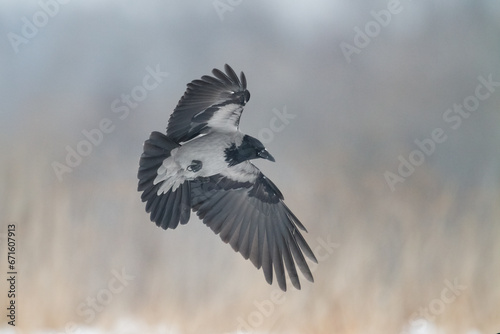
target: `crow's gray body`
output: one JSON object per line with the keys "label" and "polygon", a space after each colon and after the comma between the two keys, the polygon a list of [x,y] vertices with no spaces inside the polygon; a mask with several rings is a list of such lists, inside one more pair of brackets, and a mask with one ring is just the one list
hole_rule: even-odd
{"label": "crow's gray body", "polygon": [[240,252],[245,259],[250,259],[257,268],[262,268],[267,282],[272,283],[274,270],[280,288],[286,291],[285,270],[296,288],[301,289],[296,269],[297,265],[308,280],[314,281],[303,254],[313,261],[317,260],[298,229],[305,231],[304,226],[283,202],[283,196],[277,187],[251,163],[251,159],[261,158],[275,161],[260,141],[239,131],[239,122],[243,108],[250,96],[243,73],[238,77],[230,67],[225,65],[226,74],[214,68],[214,77],[206,76],[191,82],[169,120],[166,135],[158,132],[153,132],[145,143],[138,174],[139,182],[138,190],[142,192],[141,198],[146,204],[146,211],[150,213],[151,220],[164,229],[174,228],[189,221],[191,211],[195,211],[198,217],[236,251]]}
{"label": "crow's gray body", "polygon": [[[195,138],[171,151],[171,156],[163,161],[162,165],[158,171],[158,176],[155,178],[154,183],[164,182],[158,191],[158,195],[167,191],[171,188],[175,191],[179,185],[186,181],[192,181],[199,177],[207,177],[228,172],[228,164],[225,159],[224,151],[229,148],[233,143],[240,145],[244,135],[238,131],[231,133],[226,133],[214,132]],[[232,173],[241,180],[252,181],[255,179],[255,173],[252,173],[246,177],[237,173]],[[193,165],[194,160],[200,165],[198,170],[189,167]],[[244,166],[239,166],[233,169],[235,171],[242,171]],[[245,166],[248,170],[248,162]]]}

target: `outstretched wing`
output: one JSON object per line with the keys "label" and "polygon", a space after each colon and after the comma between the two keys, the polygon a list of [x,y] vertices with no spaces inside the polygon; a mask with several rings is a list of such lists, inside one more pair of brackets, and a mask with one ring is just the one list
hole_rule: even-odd
{"label": "outstretched wing", "polygon": [[297,218],[284,203],[282,194],[276,186],[261,173],[259,169],[249,162],[245,162],[230,168],[224,173],[205,178],[200,178],[191,182],[192,207],[199,217],[208,226],[236,251],[241,253],[245,259],[249,259],[258,268],[262,267],[267,282],[272,285],[273,277],[273,267],[279,285],[282,290],[286,291],[285,267],[292,283],[299,290],[300,284],[296,268],[296,264],[307,279],[312,282],[313,277],[304,257],[304,253],[309,259],[317,263],[315,256],[303,237],[299,230],[307,231]]}
{"label": "outstretched wing", "polygon": [[187,85],[187,89],[174,111],[169,120],[167,130],[167,136],[175,141],[179,143],[185,142],[201,134],[209,132],[210,130],[229,131],[237,131],[240,118],[244,106],[248,101],[250,97],[250,93],[246,88],[246,78],[242,71],[239,78],[230,66],[225,64],[225,73],[217,69],[212,69],[213,76],[203,76],[201,79],[193,81]]}

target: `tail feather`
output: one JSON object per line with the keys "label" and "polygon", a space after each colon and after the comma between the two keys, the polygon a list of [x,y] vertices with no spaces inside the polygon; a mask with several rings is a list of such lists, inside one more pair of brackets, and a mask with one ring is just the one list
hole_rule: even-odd
{"label": "tail feather", "polygon": [[164,182],[154,183],[158,171],[164,160],[171,156],[171,151],[180,145],[163,134],[159,132],[152,132],[149,139],[144,144],[144,151],[140,158],[138,175],[138,191],[142,192],[141,198],[143,202],[146,202],[146,210],[150,215],[150,219],[158,226],[164,229],[177,227],[179,223],[185,224],[189,221],[191,206],[190,185],[188,180],[183,183],[173,191],[170,189],[166,192],[158,194],[158,191]]}

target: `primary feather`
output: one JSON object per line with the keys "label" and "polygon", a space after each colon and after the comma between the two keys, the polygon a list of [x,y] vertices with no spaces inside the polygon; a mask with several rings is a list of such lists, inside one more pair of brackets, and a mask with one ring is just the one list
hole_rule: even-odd
{"label": "primary feather", "polygon": [[226,74],[217,69],[212,71],[215,77],[208,76],[204,76],[199,80],[195,80],[187,85],[187,89],[183,96],[180,100],[169,120],[167,130],[167,136],[177,142],[185,142],[201,134],[211,131],[234,131],[238,130],[240,117],[244,106],[248,101],[250,97],[250,93],[246,88],[246,78],[242,71],[239,78],[231,67],[226,64],[225,66]]}

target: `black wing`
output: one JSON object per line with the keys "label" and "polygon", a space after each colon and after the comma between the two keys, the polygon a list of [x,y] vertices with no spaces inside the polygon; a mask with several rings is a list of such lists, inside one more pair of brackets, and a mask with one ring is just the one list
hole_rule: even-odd
{"label": "black wing", "polygon": [[206,178],[201,178],[191,182],[192,200],[192,207],[199,217],[207,225],[227,243],[231,244],[234,250],[241,253],[245,259],[249,259],[258,268],[262,267],[267,282],[272,285],[273,275],[273,266],[279,286],[286,292],[285,267],[293,285],[300,290],[300,284],[296,268],[296,264],[308,280],[313,282],[313,277],[303,254],[313,261],[317,263],[315,256],[303,237],[299,230],[307,231],[297,218],[283,202],[283,197],[279,189],[256,168],[252,163],[246,162],[230,168],[226,176],[219,174]]}
{"label": "black wing", "polygon": [[185,181],[174,190],[170,189],[165,192],[159,192],[162,182],[154,184],[154,181],[157,176],[157,172],[164,160],[170,157],[171,151],[180,146],[159,132],[152,132],[150,137],[144,144],[144,151],[140,159],[138,175],[139,180],[138,191],[143,191],[141,198],[143,202],[146,202],[146,210],[150,215],[150,219],[158,226],[164,229],[177,227],[179,223],[185,224],[189,221],[191,208],[191,198],[189,181]]}
{"label": "black wing", "polygon": [[185,142],[201,134],[209,132],[212,129],[226,131],[235,131],[238,129],[239,121],[244,106],[250,97],[250,93],[246,88],[246,79],[242,71],[239,78],[231,67],[225,64],[225,73],[217,69],[213,69],[214,76],[204,76],[199,80],[195,80],[187,85],[187,89],[174,111],[169,120],[167,130],[167,136],[178,143]]}

